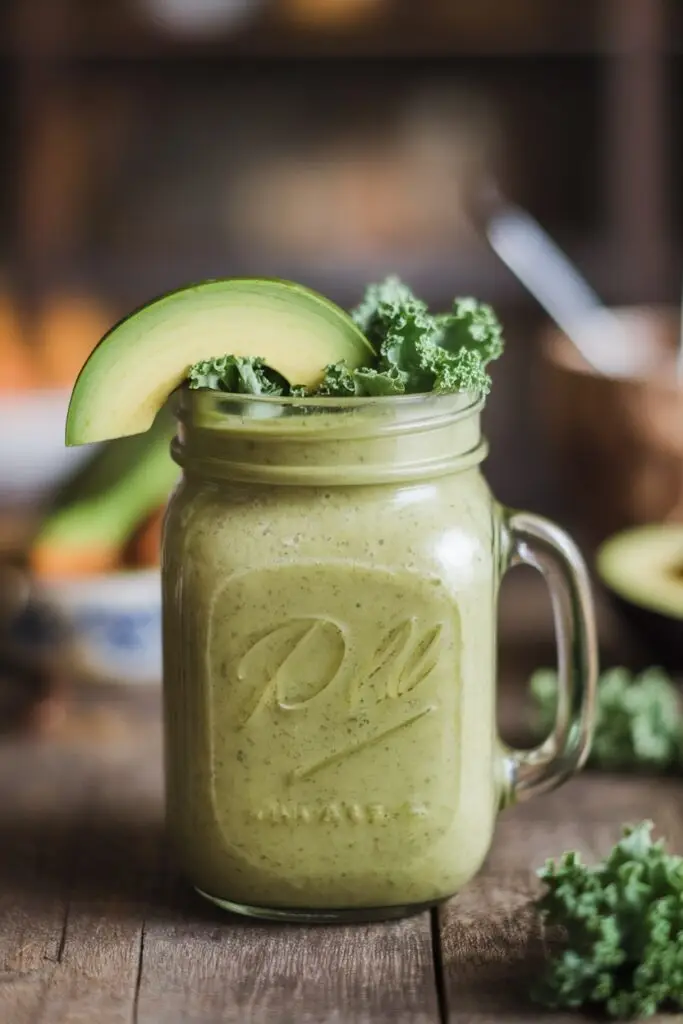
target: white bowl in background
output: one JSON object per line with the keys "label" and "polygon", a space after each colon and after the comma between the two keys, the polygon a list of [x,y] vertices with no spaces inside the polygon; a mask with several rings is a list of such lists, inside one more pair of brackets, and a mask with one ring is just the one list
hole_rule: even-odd
{"label": "white bowl in background", "polygon": [[70,394],[68,390],[37,390],[25,392],[0,393],[0,504],[34,503],[43,499],[91,454],[91,445],[68,449],[64,443],[65,423]]}
{"label": "white bowl in background", "polygon": [[159,569],[123,571],[99,576],[65,579],[38,580],[38,587],[43,597],[53,606],[68,628],[80,668],[101,680],[130,683],[160,683],[162,674],[161,617],[161,579]]}

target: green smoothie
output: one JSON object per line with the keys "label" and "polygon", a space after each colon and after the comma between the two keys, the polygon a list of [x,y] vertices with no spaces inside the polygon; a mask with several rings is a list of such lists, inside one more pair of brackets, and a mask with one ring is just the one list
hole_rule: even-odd
{"label": "green smoothie", "polygon": [[494,647],[498,561],[494,504],[476,465],[485,454],[479,433],[479,407],[462,395],[363,403],[346,411],[298,410],[286,402],[242,402],[196,391],[183,395],[182,432],[175,454],[186,472],[168,512],[164,552],[166,753],[169,825],[182,862],[196,887],[216,898],[247,906],[279,908],[366,908],[404,906],[437,900],[455,892],[476,873],[488,847],[501,795],[495,722]]}

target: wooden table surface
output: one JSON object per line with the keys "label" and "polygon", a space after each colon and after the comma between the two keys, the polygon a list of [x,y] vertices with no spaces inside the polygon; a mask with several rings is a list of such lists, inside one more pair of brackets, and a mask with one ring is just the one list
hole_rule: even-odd
{"label": "wooden table surface", "polygon": [[[216,911],[193,894],[167,862],[163,840],[158,715],[132,701],[98,734],[97,719],[81,734],[48,742],[8,741],[0,748],[0,1020],[5,1024],[212,1024],[223,1022],[270,1024],[339,1024],[343,1022],[440,1022],[545,1020],[547,1015],[528,1002],[526,992],[543,959],[543,941],[529,903],[536,886],[532,869],[547,857],[575,847],[591,858],[606,852],[624,820],[651,816],[679,849],[683,848],[683,783],[584,775],[556,793],[502,815],[493,848],[481,876],[441,909],[395,923],[344,927],[281,926],[246,922]],[[547,1019],[558,1024],[572,1017],[548,1014]]]}
{"label": "wooden table surface", "polygon": [[[603,776],[585,773],[557,792],[502,814],[491,853],[480,876],[455,899],[438,910],[395,923],[345,927],[306,927],[251,923],[220,912],[196,897],[167,861],[162,822],[161,746],[158,692],[116,689],[95,697],[91,688],[74,701],[61,730],[50,740],[7,739],[0,743],[0,1024],[324,1024],[399,1022],[415,1024],[576,1020],[576,1015],[546,1014],[528,1001],[527,990],[542,965],[545,943],[529,902],[537,888],[534,871],[546,858],[576,847],[589,859],[603,855],[617,838],[621,823],[651,817],[677,850],[683,850],[683,782]],[[525,715],[517,684],[532,664],[549,655],[532,649],[520,622],[515,628],[524,658],[503,660],[502,718],[508,732],[518,731]]]}

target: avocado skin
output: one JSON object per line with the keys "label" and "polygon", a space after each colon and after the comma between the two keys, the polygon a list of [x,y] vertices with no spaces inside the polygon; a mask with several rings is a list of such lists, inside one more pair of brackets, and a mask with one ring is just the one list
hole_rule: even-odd
{"label": "avocado skin", "polygon": [[636,667],[644,668],[650,665],[658,665],[674,674],[683,672],[683,619],[672,618],[629,601],[607,588],[607,592],[616,611],[626,626],[630,627],[643,652],[643,661]]}

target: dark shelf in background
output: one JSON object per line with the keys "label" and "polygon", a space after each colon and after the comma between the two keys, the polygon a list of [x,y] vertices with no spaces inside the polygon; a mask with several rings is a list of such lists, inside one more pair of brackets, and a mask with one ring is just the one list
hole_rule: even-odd
{"label": "dark shelf in background", "polygon": [[[59,59],[173,59],[184,56],[225,58],[239,56],[258,58],[315,56],[329,58],[424,56],[571,54],[607,53],[614,45],[606,28],[605,4],[587,0],[551,4],[546,0],[506,0],[505,5],[488,0],[457,4],[449,0],[385,0],[378,13],[345,28],[329,29],[293,23],[276,2],[264,3],[251,19],[229,30],[211,32],[207,38],[180,37],[153,25],[132,0],[97,4],[87,0],[6,0],[0,19],[0,52],[17,59],[29,53],[48,50]],[[667,17],[670,25],[665,44],[672,52],[683,50],[683,25],[676,0],[668,0]]]}
{"label": "dark shelf in background", "polygon": [[[236,251],[226,247],[183,252],[167,247],[151,247],[121,256],[91,252],[85,259],[57,268],[46,284],[59,289],[82,288],[107,297],[123,312],[156,295],[191,282],[222,276],[272,276],[295,280],[326,294],[346,308],[359,300],[364,284],[395,272],[431,303],[448,304],[455,294],[476,294],[480,299],[505,308],[529,310],[541,317],[545,316],[531,296],[494,254],[482,244],[481,248],[455,253],[438,260],[393,252],[383,260],[346,262],[298,260],[268,251]],[[606,303],[617,304],[654,301],[652,296],[634,294],[621,279],[615,254],[608,244],[578,238],[567,245],[568,253]],[[679,278],[673,272],[670,279],[662,287],[671,294],[675,293]]]}

